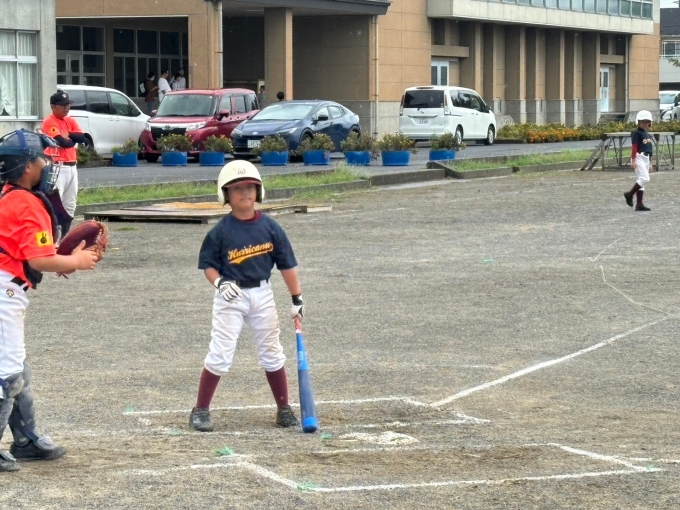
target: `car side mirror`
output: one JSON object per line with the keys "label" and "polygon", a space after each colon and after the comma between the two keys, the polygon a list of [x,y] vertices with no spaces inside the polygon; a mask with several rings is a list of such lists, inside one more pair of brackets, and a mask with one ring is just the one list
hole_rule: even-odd
{"label": "car side mirror", "polygon": [[223,118],[232,116],[231,115],[231,111],[229,110],[221,110],[218,115],[218,116],[220,120]]}
{"label": "car side mirror", "polygon": [[318,121],[328,121],[329,119],[330,118],[326,115],[320,115],[315,119]]}
{"label": "car side mirror", "polygon": [[675,101],[674,104],[674,106],[678,106],[680,103],[677,101]]}
{"label": "car side mirror", "polygon": [[155,117],[157,114],[157,110],[152,110],[151,115],[151,117]]}

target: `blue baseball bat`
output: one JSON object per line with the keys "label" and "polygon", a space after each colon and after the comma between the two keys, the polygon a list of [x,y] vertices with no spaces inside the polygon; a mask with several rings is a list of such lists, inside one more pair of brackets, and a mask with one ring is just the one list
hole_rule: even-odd
{"label": "blue baseball bat", "polygon": [[297,344],[298,376],[301,416],[301,424],[303,432],[308,433],[312,433],[318,431],[318,424],[312,386],[309,374],[309,369],[305,347],[304,348],[303,336],[300,317],[296,317],[294,320]]}

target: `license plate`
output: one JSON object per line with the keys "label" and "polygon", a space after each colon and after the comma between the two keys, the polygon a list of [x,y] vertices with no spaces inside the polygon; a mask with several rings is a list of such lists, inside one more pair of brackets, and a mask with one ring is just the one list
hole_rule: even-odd
{"label": "license plate", "polygon": [[250,148],[256,148],[260,146],[261,142],[261,140],[248,140],[247,143],[247,147]]}
{"label": "license plate", "polygon": [[429,120],[425,119],[419,119],[418,122],[418,124],[429,124]]}

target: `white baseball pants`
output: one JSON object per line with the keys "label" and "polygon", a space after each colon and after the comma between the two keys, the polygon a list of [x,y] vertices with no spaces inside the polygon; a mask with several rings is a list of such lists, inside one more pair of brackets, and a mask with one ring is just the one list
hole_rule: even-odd
{"label": "white baseball pants", "polygon": [[286,358],[279,340],[280,332],[280,327],[272,290],[270,284],[264,281],[259,288],[242,289],[242,300],[237,304],[228,304],[219,293],[215,293],[213,308],[213,324],[209,352],[205,359],[205,368],[215,375],[222,376],[228,372],[232,364],[238,338],[245,322],[252,331],[258,354],[259,362],[263,369],[269,372],[276,371],[283,367]]}
{"label": "white baseball pants", "polygon": [[74,217],[78,191],[78,179],[77,166],[61,165],[56,186],[59,191],[61,200],[65,210],[72,217]]}
{"label": "white baseball pants", "polygon": [[24,362],[26,355],[24,339],[24,320],[28,302],[26,292],[19,286],[11,282],[12,275],[0,270],[0,380],[23,372]]}
{"label": "white baseball pants", "polygon": [[644,190],[646,184],[650,181],[649,172],[651,164],[650,157],[645,154],[637,153],[635,160],[635,165],[636,183],[640,186],[640,190]]}

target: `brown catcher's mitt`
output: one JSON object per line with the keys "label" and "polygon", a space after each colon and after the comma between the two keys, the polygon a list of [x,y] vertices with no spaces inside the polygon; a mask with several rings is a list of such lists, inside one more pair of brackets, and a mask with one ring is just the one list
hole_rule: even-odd
{"label": "brown catcher's mitt", "polygon": [[71,255],[75,248],[79,246],[82,241],[86,242],[85,249],[94,251],[98,256],[98,261],[100,261],[107,248],[108,242],[108,230],[106,225],[97,221],[89,220],[81,223],[67,233],[60,242],[57,250],[57,254],[62,255]]}

